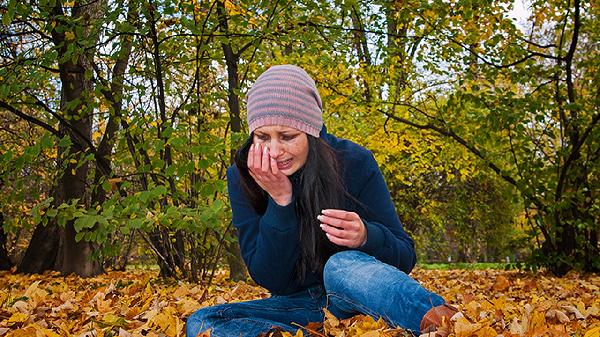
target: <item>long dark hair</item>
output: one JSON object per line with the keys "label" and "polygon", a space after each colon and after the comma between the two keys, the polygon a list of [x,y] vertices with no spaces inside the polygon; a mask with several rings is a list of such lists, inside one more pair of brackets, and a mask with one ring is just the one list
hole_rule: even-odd
{"label": "long dark hair", "polygon": [[[337,157],[337,152],[322,139],[307,134],[309,151],[305,165],[290,177],[294,186],[295,200],[295,209],[299,224],[299,244],[300,248],[299,257],[295,267],[296,275],[302,283],[307,272],[316,272],[321,271],[328,257],[342,248],[330,242],[321,228],[317,217],[323,209],[333,208],[340,209],[348,195],[343,182],[341,169]],[[253,140],[253,133],[236,153],[235,163],[240,172],[243,190],[255,210],[260,214],[264,214],[267,206],[267,194],[254,180],[248,172],[247,159],[249,148]]]}

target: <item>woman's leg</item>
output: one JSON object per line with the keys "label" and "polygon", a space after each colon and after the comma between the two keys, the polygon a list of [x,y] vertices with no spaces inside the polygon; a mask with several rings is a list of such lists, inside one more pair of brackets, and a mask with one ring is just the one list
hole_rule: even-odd
{"label": "woman's leg", "polygon": [[323,287],[317,286],[291,295],[273,296],[269,298],[251,301],[225,304],[202,308],[191,315],[186,322],[187,337],[194,337],[200,332],[211,329],[211,337],[234,337],[243,336],[254,337],[269,330],[275,326],[279,327],[286,331],[292,332],[311,322],[320,322],[324,319],[322,310],[326,302],[326,297]]}
{"label": "woman's leg", "polygon": [[423,288],[420,284],[403,272],[392,266],[384,263],[365,253],[358,251],[343,251],[332,256],[325,265],[324,274],[324,282],[328,300],[328,310],[339,318],[346,318],[359,313],[370,315],[376,319],[382,317],[388,324],[410,330],[419,335],[420,331],[420,323],[423,317],[428,310],[444,303],[443,298]]}

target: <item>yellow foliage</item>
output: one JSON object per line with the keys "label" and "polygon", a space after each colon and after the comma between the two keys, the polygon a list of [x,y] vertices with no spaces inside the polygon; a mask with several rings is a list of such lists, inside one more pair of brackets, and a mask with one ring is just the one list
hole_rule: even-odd
{"label": "yellow foliage", "polygon": [[[210,287],[184,282],[173,284],[160,282],[155,272],[111,272],[95,278],[83,279],[73,276],[65,277],[53,274],[35,275],[20,275],[0,271],[0,335],[13,336],[55,337],[60,336],[81,336],[93,331],[95,336],[152,336],[183,337],[185,333],[185,318],[198,309],[213,304],[264,298],[269,295],[264,289],[241,282],[234,283],[226,280],[226,273],[219,273],[215,284]],[[427,288],[441,295],[460,309],[462,316],[458,315],[447,326],[451,336],[495,337],[500,334],[507,336],[552,336],[575,335],[587,337],[600,337],[600,301],[595,290],[600,281],[598,275],[581,278],[576,274],[561,278],[502,271],[441,271],[416,269],[411,275]],[[342,321],[325,310],[325,321],[312,323],[303,330],[273,333],[266,336],[304,337],[307,332],[326,331],[320,335],[327,337],[389,337],[407,335],[402,329],[389,327],[383,320],[360,315]],[[496,291],[493,286],[498,279],[511,286]],[[211,332],[205,332],[200,336],[209,337]]]}
{"label": "yellow foliage", "polygon": [[227,11],[231,16],[238,15],[242,15],[246,14],[247,11],[238,5],[234,4],[231,0],[226,0],[224,3],[224,5]]}

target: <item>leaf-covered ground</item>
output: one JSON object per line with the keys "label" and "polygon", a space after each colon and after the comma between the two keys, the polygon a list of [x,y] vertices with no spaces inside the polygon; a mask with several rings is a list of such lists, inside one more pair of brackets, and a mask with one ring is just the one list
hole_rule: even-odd
{"label": "leaf-covered ground", "polygon": [[[0,336],[79,336],[121,336],[185,336],[185,318],[198,308],[209,305],[268,297],[264,289],[241,282],[235,283],[226,281],[224,275],[219,276],[215,285],[208,288],[184,282],[166,281],[157,278],[157,273],[152,271],[133,271],[129,272],[112,272],[90,279],[47,273],[43,275],[23,275],[6,272],[0,273]],[[417,269],[412,275],[426,286],[442,295],[461,310],[461,314],[455,316],[447,328],[451,335],[487,337],[506,336],[575,336],[600,337],[600,277],[571,274],[561,279],[542,274],[532,274],[513,271],[482,270],[478,271],[455,270],[445,271]],[[391,329],[382,322],[359,316],[341,322],[330,316],[322,326],[317,324],[309,326],[309,330],[319,331],[316,336],[359,336],[368,337],[409,335],[399,329]],[[286,333],[279,335],[292,336]]]}

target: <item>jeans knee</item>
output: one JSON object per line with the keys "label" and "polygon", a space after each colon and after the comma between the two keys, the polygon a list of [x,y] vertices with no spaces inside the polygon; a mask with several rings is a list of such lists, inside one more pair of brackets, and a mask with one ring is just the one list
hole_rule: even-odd
{"label": "jeans knee", "polygon": [[208,330],[218,318],[218,313],[221,309],[217,306],[213,306],[209,307],[205,307],[198,310],[189,316],[186,322],[186,337],[194,337],[200,332]]}
{"label": "jeans knee", "polygon": [[352,276],[351,271],[356,264],[357,261],[369,257],[366,253],[354,250],[345,251],[339,252],[331,256],[327,261],[324,267],[323,275],[325,287],[328,293],[334,289],[336,285]]}

